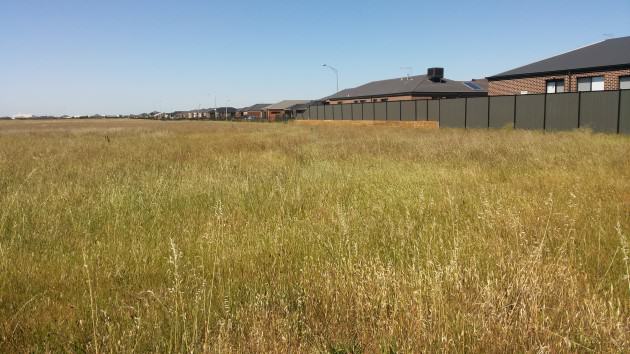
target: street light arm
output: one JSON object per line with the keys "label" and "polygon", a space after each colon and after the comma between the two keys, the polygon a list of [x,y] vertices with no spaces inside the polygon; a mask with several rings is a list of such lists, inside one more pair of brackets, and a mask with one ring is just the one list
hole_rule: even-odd
{"label": "street light arm", "polygon": [[334,67],[327,64],[323,64],[322,66],[328,68],[334,72],[336,76],[336,92],[339,92],[339,71]]}

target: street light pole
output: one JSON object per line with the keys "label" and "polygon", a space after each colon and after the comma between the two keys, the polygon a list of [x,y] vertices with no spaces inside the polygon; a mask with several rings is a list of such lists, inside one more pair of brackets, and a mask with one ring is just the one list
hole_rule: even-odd
{"label": "street light pole", "polygon": [[339,92],[339,73],[337,69],[336,68],[326,64],[321,65],[330,69],[335,73],[336,77],[336,92]]}

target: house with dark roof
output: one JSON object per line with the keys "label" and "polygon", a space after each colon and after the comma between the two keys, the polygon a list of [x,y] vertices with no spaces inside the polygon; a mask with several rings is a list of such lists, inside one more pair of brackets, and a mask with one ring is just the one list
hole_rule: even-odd
{"label": "house with dark roof", "polygon": [[275,104],[265,107],[266,116],[268,120],[273,121],[280,119],[289,118],[295,118],[295,112],[298,111],[304,112],[306,109],[306,104],[310,102],[309,100],[285,100]]}
{"label": "house with dark roof", "polygon": [[237,116],[242,117],[254,117],[258,119],[261,119],[265,117],[265,108],[271,104],[264,103],[262,104],[257,104],[247,107],[238,110],[237,115]]}
{"label": "house with dark roof", "polygon": [[326,97],[320,100],[328,104],[341,104],[375,102],[398,101],[421,99],[433,99],[446,98],[487,96],[487,82],[485,79],[466,81],[456,81],[443,78],[444,68],[429,68],[427,75],[419,75],[385,80],[375,81],[356,87],[343,90],[333,95]]}
{"label": "house with dark roof", "polygon": [[487,78],[489,82],[489,95],[512,95],[542,93],[552,93],[630,89],[630,36],[624,37],[609,39],[510,70]]}
{"label": "house with dark roof", "polygon": [[213,117],[214,119],[223,120],[228,120],[234,117],[235,117],[236,113],[237,113],[237,109],[233,107],[218,107],[213,109]]}

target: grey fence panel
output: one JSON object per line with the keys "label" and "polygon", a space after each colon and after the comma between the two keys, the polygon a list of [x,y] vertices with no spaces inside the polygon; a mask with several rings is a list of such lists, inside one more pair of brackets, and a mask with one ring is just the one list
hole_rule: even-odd
{"label": "grey fence panel", "polygon": [[308,120],[310,120],[310,116],[311,112],[310,110],[310,106],[307,106],[305,112],[303,114],[303,119]]}
{"label": "grey fence panel", "polygon": [[619,114],[619,92],[585,92],[581,93],[579,115],[579,124],[580,128],[585,127],[589,127],[597,132],[617,132],[617,126]]}
{"label": "grey fence panel", "polygon": [[310,119],[317,119],[316,112],[316,107],[311,105],[312,106],[308,106],[309,118]]}
{"label": "grey fence panel", "polygon": [[545,95],[522,95],[516,97],[515,128],[518,129],[544,129],[545,123]]}
{"label": "grey fence panel", "polygon": [[465,128],[466,100],[467,99],[461,98],[456,99],[450,99],[442,100],[440,104],[440,127],[446,127]]}
{"label": "grey fence panel", "polygon": [[401,116],[401,102],[399,101],[397,102],[386,102],[387,108],[387,120],[398,121],[402,120],[401,119],[400,114]]}
{"label": "grey fence panel", "polygon": [[579,97],[579,93],[563,93],[561,94],[548,94],[546,100],[546,122],[545,126],[546,130],[554,131],[561,130],[572,130],[578,128],[578,122],[579,106],[578,108]]}
{"label": "grey fence panel", "polygon": [[488,97],[480,97],[476,98],[467,98],[466,119],[466,128],[488,128],[489,116],[489,112],[488,107],[489,101]]}
{"label": "grey fence panel", "polygon": [[626,134],[630,134],[630,90],[624,90],[620,92],[620,107],[618,128],[620,133]]}
{"label": "grey fence panel", "polygon": [[386,120],[387,116],[387,107],[386,102],[381,102],[377,103],[374,103],[374,119],[377,120]]}
{"label": "grey fence panel", "polygon": [[357,103],[359,104],[352,104],[352,119],[355,120],[362,120],[363,104]]}
{"label": "grey fence panel", "polygon": [[416,103],[416,120],[428,120],[428,115],[427,100],[417,100]]}
{"label": "grey fence panel", "polygon": [[352,104],[346,104],[342,105],[342,114],[343,120],[353,120],[352,107],[353,109]]}
{"label": "grey fence panel", "polygon": [[440,119],[440,101],[438,100],[429,100],[427,101],[428,107],[428,115],[427,120],[432,121],[439,121]]}
{"label": "grey fence panel", "polygon": [[327,106],[322,105],[318,105],[318,120],[325,120],[325,107]]}
{"label": "grey fence panel", "polygon": [[324,106],[325,110],[324,117],[322,117],[326,120],[333,120],[334,118],[334,109],[332,105],[326,105]]}
{"label": "grey fence panel", "polygon": [[375,119],[374,110],[374,104],[372,103],[364,103],[363,105],[362,103],[363,109],[363,120],[373,120]]}
{"label": "grey fence panel", "polygon": [[334,120],[342,120],[342,113],[343,115],[342,105],[336,104],[338,105],[333,105],[333,114]]}
{"label": "grey fence panel", "polygon": [[414,101],[404,101],[402,102],[401,103],[401,117],[400,117],[402,121],[413,121],[416,119],[415,116],[415,108],[416,102]]}
{"label": "grey fence panel", "polygon": [[514,122],[515,110],[515,96],[500,96],[496,97],[490,97],[489,120],[489,128],[502,128],[509,125],[513,127]]}

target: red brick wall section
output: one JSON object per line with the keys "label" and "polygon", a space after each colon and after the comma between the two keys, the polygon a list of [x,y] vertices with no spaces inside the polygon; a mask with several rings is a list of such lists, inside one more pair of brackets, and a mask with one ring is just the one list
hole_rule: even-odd
{"label": "red brick wall section", "polygon": [[605,90],[615,90],[619,89],[619,76],[630,76],[630,69],[623,69],[623,70],[591,72],[566,75],[554,75],[526,78],[513,79],[493,81],[489,81],[489,90],[488,94],[491,96],[502,95],[519,95],[522,91],[526,91],[530,94],[542,93],[546,93],[546,81],[553,79],[564,79],[565,85],[565,92],[577,92],[577,79],[582,77],[599,76],[604,76],[604,82]]}

